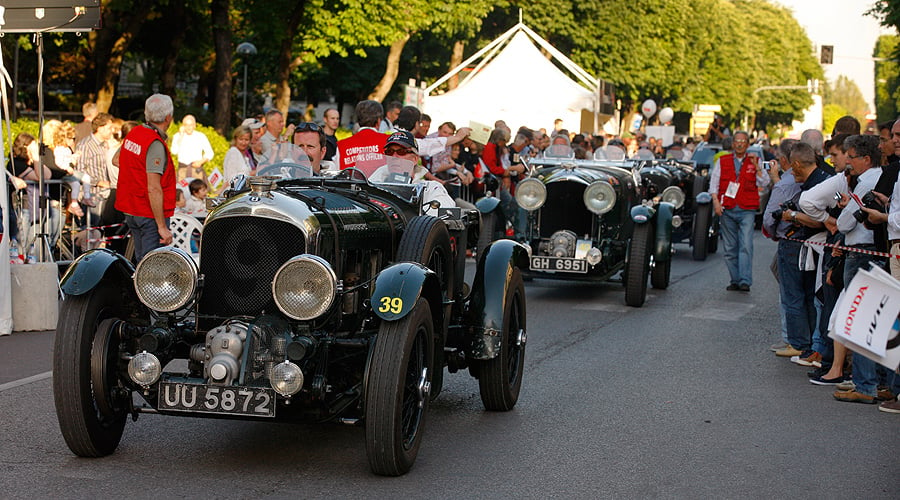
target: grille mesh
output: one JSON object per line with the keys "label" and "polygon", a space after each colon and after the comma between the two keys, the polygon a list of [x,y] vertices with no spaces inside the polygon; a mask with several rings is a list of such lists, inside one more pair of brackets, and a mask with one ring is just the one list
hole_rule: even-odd
{"label": "grille mesh", "polygon": [[557,231],[566,229],[574,232],[579,238],[591,233],[593,214],[587,210],[582,199],[586,185],[574,182],[556,182],[547,184],[547,200],[540,210],[540,237],[548,238]]}
{"label": "grille mesh", "polygon": [[250,314],[256,315],[262,311],[271,312],[277,311],[271,292],[271,283],[279,267],[292,257],[305,252],[305,236],[300,229],[285,222],[257,217],[230,217],[213,221],[205,226],[202,241],[201,273],[206,277],[200,306],[202,313],[223,316]]}

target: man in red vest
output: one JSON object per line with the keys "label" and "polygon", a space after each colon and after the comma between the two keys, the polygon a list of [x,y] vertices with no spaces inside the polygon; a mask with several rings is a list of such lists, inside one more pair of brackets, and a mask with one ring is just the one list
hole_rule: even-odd
{"label": "man in red vest", "polygon": [[760,205],[759,188],[769,185],[770,180],[769,175],[761,166],[760,159],[754,155],[747,155],[749,136],[746,132],[738,131],[733,136],[733,153],[721,156],[714,164],[710,177],[710,192],[715,212],[720,218],[725,261],[730,275],[730,283],[726,289],[732,291],[749,291],[752,283],[752,269],[753,235],[756,213]]}
{"label": "man in red vest", "polygon": [[173,102],[169,96],[155,93],[145,101],[145,118],[148,124],[134,127],[124,140],[119,156],[120,168],[115,208],[126,215],[126,222],[130,230],[135,249],[135,259],[138,263],[149,251],[172,243],[173,238],[168,226],[168,218],[174,213],[177,164],[173,163],[166,141],[166,132],[173,119]]}
{"label": "man in red vest", "polygon": [[382,152],[388,136],[383,133],[379,132],[377,128],[384,114],[382,106],[379,102],[371,100],[365,100],[358,103],[355,110],[357,122],[360,127],[359,131],[352,136],[338,141],[337,147],[338,151],[338,165],[341,170],[348,168],[359,168],[368,176],[376,169],[384,164],[384,157]]}

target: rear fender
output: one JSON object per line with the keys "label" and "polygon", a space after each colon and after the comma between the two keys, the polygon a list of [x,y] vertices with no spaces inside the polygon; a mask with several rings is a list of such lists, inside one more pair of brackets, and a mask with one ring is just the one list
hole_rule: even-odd
{"label": "rear fender", "polygon": [[[124,280],[130,282],[134,273],[135,269],[132,263],[119,254],[107,249],[94,249],[82,254],[69,266],[61,280],[60,285],[61,290],[67,295],[81,295],[93,289],[105,278],[110,279]],[[134,287],[125,287],[130,290]]]}
{"label": "rear fender", "polygon": [[513,268],[527,270],[529,263],[529,253],[526,245],[510,240],[503,239],[493,242],[479,257],[471,294],[468,302],[466,322],[471,332],[466,349],[468,359],[487,360],[496,357],[500,351],[500,344],[504,318],[504,300],[507,294]]}
{"label": "rear fender", "polygon": [[428,302],[431,309],[433,322],[438,330],[443,324],[443,316],[441,285],[437,275],[432,271],[419,263],[409,262],[401,262],[385,268],[376,278],[375,285],[371,299],[372,308],[376,316],[386,321],[394,321],[404,318],[414,307],[419,297],[424,297]]}
{"label": "rear fender", "polygon": [[667,262],[671,257],[672,222],[675,208],[672,204],[665,202],[661,202],[658,206],[656,217],[656,226],[654,259],[658,262]]}

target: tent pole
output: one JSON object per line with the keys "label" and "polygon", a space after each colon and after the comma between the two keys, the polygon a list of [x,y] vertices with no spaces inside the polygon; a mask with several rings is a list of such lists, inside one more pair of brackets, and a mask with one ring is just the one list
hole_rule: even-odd
{"label": "tent pole", "polygon": [[522,29],[527,34],[538,44],[547,51],[570,71],[578,77],[587,87],[592,89],[596,87],[598,83],[596,78],[592,76],[585,71],[541,37],[535,32],[523,24]]}
{"label": "tent pole", "polygon": [[516,25],[467,59],[438,80],[433,84],[425,89],[426,95],[431,93],[435,89],[461,71],[473,61],[477,59],[490,50],[510,37],[518,30],[521,29],[521,25]]}

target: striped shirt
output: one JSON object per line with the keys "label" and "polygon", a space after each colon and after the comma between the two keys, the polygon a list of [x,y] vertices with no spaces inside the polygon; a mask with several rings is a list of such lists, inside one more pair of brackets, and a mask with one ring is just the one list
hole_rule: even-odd
{"label": "striped shirt", "polygon": [[93,134],[88,136],[78,143],[76,147],[75,155],[77,159],[77,168],[87,173],[91,177],[92,183],[92,194],[99,194],[107,188],[97,187],[100,182],[110,182],[110,178],[108,174],[106,143],[98,141]]}

